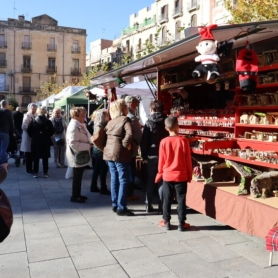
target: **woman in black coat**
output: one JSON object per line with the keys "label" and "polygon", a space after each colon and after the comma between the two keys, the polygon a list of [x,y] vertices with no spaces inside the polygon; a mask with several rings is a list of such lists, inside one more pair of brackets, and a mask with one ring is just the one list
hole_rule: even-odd
{"label": "woman in black coat", "polygon": [[51,121],[46,117],[47,111],[46,107],[42,107],[37,109],[37,116],[29,125],[27,131],[28,134],[31,138],[31,152],[34,159],[34,178],[38,178],[39,166],[39,161],[41,157],[43,164],[44,179],[48,177],[48,160],[51,155],[50,154],[51,138],[55,131]]}

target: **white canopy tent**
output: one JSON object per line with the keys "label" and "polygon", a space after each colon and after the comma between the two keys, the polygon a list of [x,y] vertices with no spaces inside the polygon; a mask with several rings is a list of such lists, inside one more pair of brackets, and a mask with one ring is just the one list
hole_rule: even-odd
{"label": "white canopy tent", "polygon": [[[154,100],[154,97],[146,81],[141,81],[130,84],[129,84],[121,88],[116,88],[116,93],[118,98],[119,98],[123,95],[138,96],[140,99],[139,112],[140,120],[142,124],[145,124],[149,114],[149,106],[150,102]],[[101,97],[104,96],[104,90],[96,87],[90,90],[92,93],[96,95]],[[151,85],[151,89],[153,90],[154,89]]]}

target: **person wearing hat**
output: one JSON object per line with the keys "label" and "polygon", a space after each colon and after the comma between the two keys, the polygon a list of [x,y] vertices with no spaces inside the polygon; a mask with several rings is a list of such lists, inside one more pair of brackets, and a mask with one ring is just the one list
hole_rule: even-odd
{"label": "person wearing hat", "polygon": [[127,200],[130,201],[137,200],[139,197],[136,195],[134,195],[135,182],[136,166],[136,158],[138,154],[138,149],[140,145],[141,141],[142,135],[141,125],[138,118],[135,114],[135,112],[140,103],[139,99],[134,96],[125,96],[125,101],[128,107],[128,112],[127,117],[131,118],[132,126],[133,139],[132,150],[132,158],[129,169],[130,169],[130,179],[128,188],[127,193]]}

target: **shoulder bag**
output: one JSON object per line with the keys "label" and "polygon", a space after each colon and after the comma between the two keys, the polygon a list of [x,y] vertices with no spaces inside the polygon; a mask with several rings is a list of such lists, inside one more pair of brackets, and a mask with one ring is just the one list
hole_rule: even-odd
{"label": "shoulder bag", "polygon": [[107,135],[106,132],[102,126],[99,126],[99,129],[92,135],[90,139],[91,143],[93,143],[96,147],[102,151],[103,151],[104,148],[106,144],[107,139]]}
{"label": "shoulder bag", "polygon": [[73,151],[71,147],[70,148],[70,149],[72,153],[74,156],[74,162],[78,165],[82,165],[87,164],[90,160],[91,159],[89,151],[85,150],[87,151],[82,151],[75,153]]}
{"label": "shoulder bag", "polygon": [[8,198],[2,189],[0,189],[0,242],[3,242],[5,238],[9,235],[13,221],[13,214],[12,210],[11,205]]}

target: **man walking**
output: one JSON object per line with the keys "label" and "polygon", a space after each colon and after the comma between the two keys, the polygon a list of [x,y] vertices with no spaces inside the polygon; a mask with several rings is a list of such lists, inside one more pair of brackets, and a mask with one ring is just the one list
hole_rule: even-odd
{"label": "man walking", "polygon": [[7,149],[9,144],[10,136],[14,136],[14,128],[13,117],[12,113],[8,108],[10,103],[6,100],[2,100],[0,106],[1,104],[0,113],[0,165],[8,162]]}

